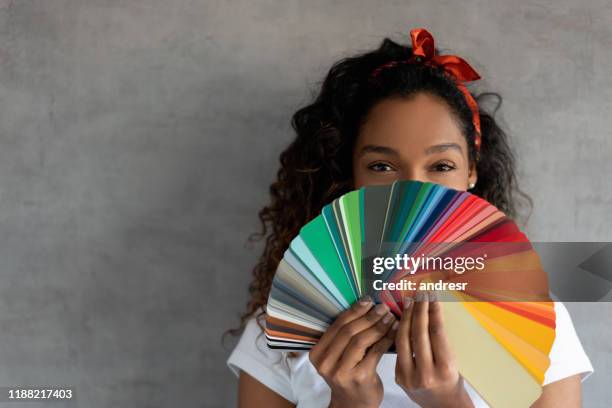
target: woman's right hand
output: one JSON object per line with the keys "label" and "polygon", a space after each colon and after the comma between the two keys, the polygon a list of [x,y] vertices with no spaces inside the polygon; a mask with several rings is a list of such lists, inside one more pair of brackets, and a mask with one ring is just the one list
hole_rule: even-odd
{"label": "woman's right hand", "polygon": [[323,335],[318,343],[310,350],[309,357],[312,363],[331,389],[331,396],[330,407],[337,408],[347,407],[356,408],[366,408],[379,407],[383,397],[383,386],[381,380],[376,371],[376,367],[382,356],[393,343],[398,323],[386,304],[374,305],[370,297],[363,298],[341,314],[337,318]]}

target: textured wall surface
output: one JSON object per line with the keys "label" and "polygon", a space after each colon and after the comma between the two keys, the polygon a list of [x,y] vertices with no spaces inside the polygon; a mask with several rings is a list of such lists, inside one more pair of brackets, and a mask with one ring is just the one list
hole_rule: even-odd
{"label": "textured wall surface", "polygon": [[[221,346],[221,332],[232,326],[245,303],[250,271],[262,247],[244,245],[248,234],[257,229],[256,212],[267,201],[267,188],[275,175],[279,153],[292,138],[289,116],[308,99],[330,65],[339,58],[377,46],[385,35],[407,43],[409,27],[428,26],[442,48],[466,57],[484,77],[476,89],[498,91],[505,97],[500,117],[514,139],[519,156],[521,182],[536,204],[527,230],[532,240],[612,240],[612,115],[612,7],[608,0],[511,2],[501,0],[431,1],[392,1],[64,0],[0,0],[0,361],[0,386],[65,384],[74,386],[81,407],[226,407],[235,404],[236,381],[224,364],[233,342]],[[607,407],[612,396],[608,381],[612,373],[612,303],[604,304],[567,304],[597,373],[584,383],[585,407]]]}

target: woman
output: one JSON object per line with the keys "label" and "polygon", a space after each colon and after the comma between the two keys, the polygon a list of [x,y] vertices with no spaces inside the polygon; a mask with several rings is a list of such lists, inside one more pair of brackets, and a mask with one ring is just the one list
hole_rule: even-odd
{"label": "woman", "polygon": [[[271,187],[272,202],[260,212],[266,243],[263,255],[254,270],[254,278],[250,288],[252,296],[242,322],[244,333],[228,361],[229,366],[239,377],[239,401],[241,407],[429,407],[487,407],[485,403],[459,374],[444,328],[440,303],[426,293],[405,301],[406,307],[399,322],[384,304],[374,305],[371,299],[363,298],[339,316],[309,353],[284,353],[268,349],[262,334],[261,319],[275,269],[292,239],[303,225],[318,214],[323,206],[344,193],[365,185],[388,184],[400,179],[428,181],[471,192],[487,200],[511,217],[517,217],[518,198],[526,198],[517,187],[513,156],[504,133],[493,117],[482,109],[463,83],[480,78],[464,60],[455,56],[440,56],[434,46],[433,37],[424,29],[411,30],[412,48],[407,48],[386,38],[377,50],[341,60],[331,68],[315,101],[295,113],[292,122],[298,136],[281,155],[278,179]],[[544,391],[532,407],[578,407],[581,403],[581,378],[593,370],[576,334],[566,308],[556,302],[557,332],[550,356],[551,364],[546,374]],[[384,354],[395,341],[397,354]]]}

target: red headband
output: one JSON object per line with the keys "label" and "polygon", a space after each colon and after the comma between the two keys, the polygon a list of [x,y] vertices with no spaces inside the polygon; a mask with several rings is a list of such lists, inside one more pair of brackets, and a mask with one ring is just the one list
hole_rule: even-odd
{"label": "red headband", "polygon": [[480,152],[481,137],[479,109],[475,100],[463,83],[480,79],[479,74],[464,60],[460,57],[453,55],[435,55],[435,49],[433,36],[424,28],[418,28],[410,30],[410,34],[412,41],[412,55],[409,59],[402,61],[392,61],[377,68],[372,72],[371,77],[376,77],[383,69],[395,66],[401,63],[416,63],[421,62],[427,65],[442,68],[455,79],[456,86],[464,95],[467,103],[472,112],[472,120],[476,132],[474,143],[477,152]]}

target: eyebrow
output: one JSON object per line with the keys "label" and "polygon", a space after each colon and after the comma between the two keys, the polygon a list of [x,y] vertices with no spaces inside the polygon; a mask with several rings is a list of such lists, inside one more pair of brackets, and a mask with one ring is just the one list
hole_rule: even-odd
{"label": "eyebrow", "polygon": [[438,153],[446,151],[450,149],[454,149],[458,151],[458,152],[462,152],[462,149],[460,145],[456,143],[442,143],[444,144],[440,144],[432,146],[431,146],[425,150],[426,155],[427,154],[431,154]]}
{"label": "eyebrow", "polygon": [[362,148],[361,153],[362,155],[366,153],[378,153],[391,155],[395,156],[399,156],[399,152],[396,150],[392,148],[386,146],[376,145],[366,145]]}
{"label": "eyebrow", "polygon": [[[398,151],[392,148],[386,146],[378,145],[366,145],[362,148],[361,153],[362,155],[366,153],[375,153],[386,154],[396,156],[400,155]],[[462,152],[462,149],[460,145],[456,143],[442,143],[444,144],[439,144],[428,147],[425,151],[425,154],[431,154],[443,152],[452,149]]]}

